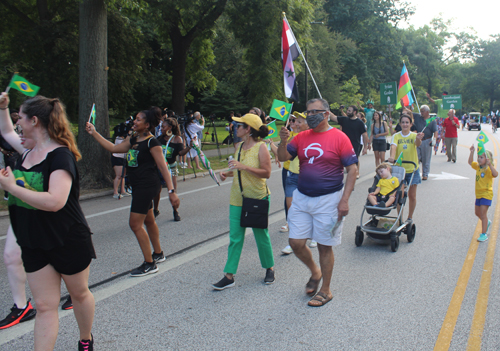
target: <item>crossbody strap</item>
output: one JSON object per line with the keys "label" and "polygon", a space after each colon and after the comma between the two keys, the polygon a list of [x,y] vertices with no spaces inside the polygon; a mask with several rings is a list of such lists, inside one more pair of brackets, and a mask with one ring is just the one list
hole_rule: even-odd
{"label": "crossbody strap", "polygon": [[[239,182],[240,189],[242,196],[243,197],[244,197],[243,192],[242,186],[242,182],[241,177],[240,170],[237,170]],[[243,141],[240,145],[239,151],[238,154],[238,162],[240,162],[240,158],[242,146],[243,146],[244,142]],[[270,194],[269,193],[267,185],[267,181],[266,183],[266,195]]]}

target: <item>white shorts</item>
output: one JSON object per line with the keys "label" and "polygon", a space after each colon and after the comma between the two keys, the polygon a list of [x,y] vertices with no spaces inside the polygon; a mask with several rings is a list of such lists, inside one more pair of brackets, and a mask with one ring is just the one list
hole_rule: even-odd
{"label": "white shorts", "polygon": [[343,194],[342,190],[334,193],[316,197],[310,197],[303,194],[296,189],[293,193],[293,197],[292,204],[288,212],[289,239],[312,239],[325,246],[335,246],[340,244],[341,240],[343,223],[341,223],[335,231],[332,236],[331,232],[338,219],[338,205]]}

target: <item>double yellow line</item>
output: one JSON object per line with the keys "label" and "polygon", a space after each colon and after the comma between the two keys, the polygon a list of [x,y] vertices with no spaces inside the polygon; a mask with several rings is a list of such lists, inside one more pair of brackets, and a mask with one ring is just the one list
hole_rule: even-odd
{"label": "double yellow line", "polygon": [[[476,303],[471,327],[468,340],[467,350],[480,350],[487,309],[493,264],[496,246],[497,235],[499,230],[500,210],[500,187],[497,193],[497,200],[492,225],[491,225],[486,257],[483,267],[483,271],[476,299]],[[435,351],[448,350],[451,342],[458,317],[465,294],[471,272],[479,245],[485,245],[476,241],[482,230],[481,220],[479,220],[473,236],[453,295],[434,348]],[[497,151],[500,147],[498,141],[490,134],[490,138],[495,144],[494,156],[497,157]]]}

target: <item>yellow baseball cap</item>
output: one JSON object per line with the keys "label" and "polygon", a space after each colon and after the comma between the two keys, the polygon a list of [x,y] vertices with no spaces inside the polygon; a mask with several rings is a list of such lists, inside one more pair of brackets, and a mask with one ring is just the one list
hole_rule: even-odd
{"label": "yellow baseball cap", "polygon": [[237,122],[244,123],[250,126],[256,130],[259,130],[263,123],[260,117],[254,114],[249,113],[247,114],[246,114],[242,117],[232,117],[233,120]]}
{"label": "yellow baseball cap", "polygon": [[294,116],[298,118],[300,117],[301,118],[306,119],[306,116],[304,114],[297,111],[295,111],[291,114]]}

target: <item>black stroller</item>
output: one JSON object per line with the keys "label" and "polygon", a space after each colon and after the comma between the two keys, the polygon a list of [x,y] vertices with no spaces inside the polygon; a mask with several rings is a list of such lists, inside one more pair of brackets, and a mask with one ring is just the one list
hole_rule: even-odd
{"label": "black stroller", "polygon": [[[402,217],[407,198],[407,192],[404,187],[405,169],[402,167],[393,165],[392,168],[392,175],[398,178],[400,184],[396,190],[396,199],[393,204],[389,207],[384,208],[373,206],[368,200],[361,215],[360,225],[356,227],[355,239],[355,243],[357,247],[362,245],[364,238],[364,233],[371,238],[391,241],[391,251],[396,252],[399,247],[399,236],[403,233],[407,235],[408,242],[413,242],[416,231],[416,227],[412,220],[403,222]],[[374,183],[368,190],[369,193],[374,191],[380,178],[378,174],[374,177]],[[413,162],[404,160],[401,162],[411,164],[416,168],[418,166]],[[397,211],[396,216],[390,216],[391,211]],[[364,219],[365,213],[370,216],[366,222]],[[411,179],[413,181],[413,173]],[[398,210],[398,203],[400,206]]]}

